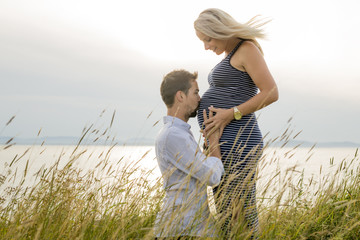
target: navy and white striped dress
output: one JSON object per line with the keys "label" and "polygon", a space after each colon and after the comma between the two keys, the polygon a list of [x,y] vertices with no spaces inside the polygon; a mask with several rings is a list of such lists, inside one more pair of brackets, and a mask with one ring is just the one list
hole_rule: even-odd
{"label": "navy and white striped dress", "polygon": [[[258,219],[256,205],[256,197],[255,174],[258,159],[260,158],[263,146],[262,135],[257,122],[256,115],[253,113],[248,115],[243,116],[241,120],[234,120],[228,124],[224,130],[220,140],[222,159],[225,170],[225,174],[220,185],[214,189],[215,202],[217,206],[217,210],[223,217],[222,227],[226,232],[230,231],[229,223],[235,208],[240,218],[244,219],[251,231],[258,232]],[[202,111],[212,105],[216,108],[230,109],[247,101],[258,93],[258,89],[248,74],[233,67],[230,63],[230,59],[244,41],[240,41],[238,45],[233,49],[231,53],[213,68],[208,77],[208,81],[210,85],[209,89],[202,96],[199,109],[198,120],[199,126],[203,128],[203,118]]]}

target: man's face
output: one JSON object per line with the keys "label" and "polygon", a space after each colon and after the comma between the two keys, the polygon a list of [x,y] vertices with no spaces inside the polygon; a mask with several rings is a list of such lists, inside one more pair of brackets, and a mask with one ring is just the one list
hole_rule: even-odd
{"label": "man's face", "polygon": [[186,106],[185,106],[187,110],[186,113],[188,116],[189,117],[195,117],[197,113],[197,111],[199,107],[200,100],[199,89],[198,84],[196,80],[195,80],[191,82],[191,88],[190,88],[186,97],[186,101],[185,102]]}

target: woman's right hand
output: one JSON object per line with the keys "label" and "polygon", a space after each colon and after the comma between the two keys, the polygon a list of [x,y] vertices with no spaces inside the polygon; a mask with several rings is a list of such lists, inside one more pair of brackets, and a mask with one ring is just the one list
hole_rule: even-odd
{"label": "woman's right hand", "polygon": [[[218,158],[221,159],[221,154],[219,141],[221,136],[219,128],[217,128],[213,127],[210,131],[206,132],[203,132],[205,139],[205,144],[207,144],[207,140],[209,140],[209,146],[205,145],[208,147],[208,152],[210,156],[213,156]],[[207,113],[206,115],[206,111],[204,108],[203,113],[204,121],[208,120]],[[209,111],[209,118],[213,117],[213,112],[211,111]]]}
{"label": "woman's right hand", "polygon": [[[203,131],[203,135],[205,139],[205,144],[207,144],[207,140],[209,140],[210,145],[219,144],[220,136],[221,138],[220,130],[219,128],[213,127],[207,131]],[[209,117],[207,117],[207,114],[205,109],[204,108],[203,113],[204,123],[208,121],[207,120],[213,117],[213,112],[211,111],[209,111]],[[206,124],[205,127],[206,128],[207,128]]]}

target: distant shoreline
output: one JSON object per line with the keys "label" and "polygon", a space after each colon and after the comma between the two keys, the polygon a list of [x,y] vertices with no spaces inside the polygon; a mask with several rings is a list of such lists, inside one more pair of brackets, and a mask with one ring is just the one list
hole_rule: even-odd
{"label": "distant shoreline", "polygon": [[[24,138],[0,137],[0,145],[12,145],[10,144],[19,145],[78,145],[80,138],[74,137],[52,137],[30,138]],[[304,140],[291,140],[285,143],[284,141],[278,142],[274,142],[268,145],[271,147],[281,147],[285,144],[285,147],[295,147],[308,148],[314,146],[318,148],[334,148],[338,147],[343,148],[360,148],[360,144],[352,142],[347,141],[337,142],[319,142],[317,143]],[[153,146],[156,140],[152,139],[148,139],[129,139],[125,141],[116,139],[112,140],[97,139],[84,139],[81,141],[81,145],[98,146],[110,146],[115,144],[118,146]],[[10,138],[12,140],[9,142]]]}

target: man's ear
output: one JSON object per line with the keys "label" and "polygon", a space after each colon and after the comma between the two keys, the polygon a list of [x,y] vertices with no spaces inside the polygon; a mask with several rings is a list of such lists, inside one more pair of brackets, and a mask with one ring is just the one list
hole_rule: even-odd
{"label": "man's ear", "polygon": [[178,102],[183,102],[184,98],[184,92],[180,91],[177,91],[176,96],[175,94],[175,98],[176,98]]}

